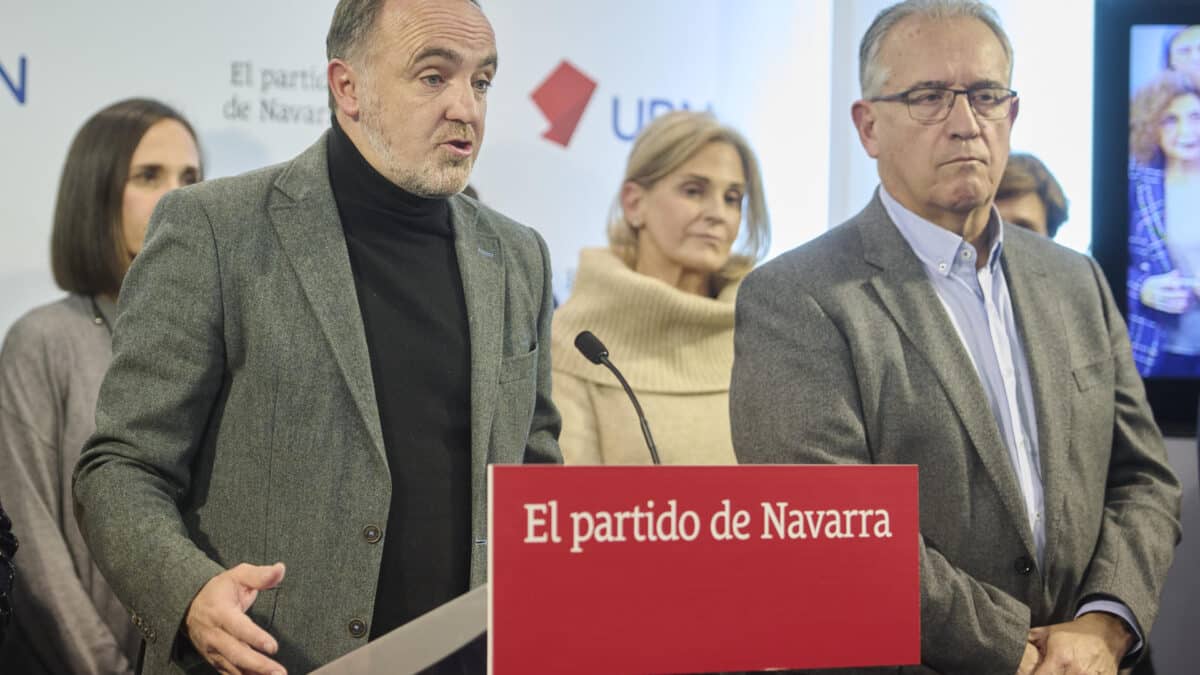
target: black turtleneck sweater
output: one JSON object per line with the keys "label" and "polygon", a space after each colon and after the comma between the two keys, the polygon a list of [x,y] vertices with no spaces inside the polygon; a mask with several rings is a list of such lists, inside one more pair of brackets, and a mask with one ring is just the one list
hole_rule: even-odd
{"label": "black turtleneck sweater", "polygon": [[470,434],[470,359],[468,321],[447,199],[425,199],[402,190],[374,170],[335,122],[328,138],[329,176],[344,230],[369,352],[380,421],[392,482],[392,494],[388,520],[383,529],[383,556],[369,636],[372,640],[467,591],[469,582],[471,487]]}

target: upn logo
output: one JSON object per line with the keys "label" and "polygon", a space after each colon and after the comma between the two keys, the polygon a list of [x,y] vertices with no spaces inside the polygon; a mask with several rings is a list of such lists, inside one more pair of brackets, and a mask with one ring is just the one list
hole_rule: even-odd
{"label": "upn logo", "polygon": [[[564,59],[531,94],[532,99],[551,126],[541,137],[566,148],[571,140],[597,88],[597,82]],[[619,95],[613,95],[611,109],[611,130],[615,138],[624,142],[634,141],[641,130],[655,118],[663,114],[677,110],[702,110],[713,113],[712,102],[700,106],[687,100],[639,96],[623,98]]]}
{"label": "upn logo", "polygon": [[[617,138],[623,141],[632,141],[636,139],[641,130],[655,118],[660,115],[678,110],[699,110],[699,107],[685,100],[681,100],[677,102],[662,98],[647,99],[639,97],[630,105],[631,111],[627,118],[633,122],[626,127],[621,121],[627,117],[622,112],[622,100],[614,95],[612,102],[612,131]],[[712,114],[713,108],[710,102],[702,109]]]}
{"label": "upn logo", "polygon": [[531,98],[550,124],[550,128],[543,134],[544,138],[565,148],[569,143],[597,87],[597,82],[579,70],[564,59],[533,92]]}
{"label": "upn logo", "polygon": [[24,55],[20,55],[17,60],[15,68],[11,70],[0,61],[0,77],[7,90],[20,105],[25,105],[27,97],[28,87],[27,73],[28,69],[28,58]]}

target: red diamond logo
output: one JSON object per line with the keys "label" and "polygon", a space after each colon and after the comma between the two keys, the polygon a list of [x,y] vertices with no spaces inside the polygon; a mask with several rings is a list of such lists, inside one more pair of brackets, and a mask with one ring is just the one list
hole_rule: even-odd
{"label": "red diamond logo", "polygon": [[549,123],[549,128],[542,137],[566,148],[597,86],[597,82],[564,60],[557,67],[534,91],[531,97]]}

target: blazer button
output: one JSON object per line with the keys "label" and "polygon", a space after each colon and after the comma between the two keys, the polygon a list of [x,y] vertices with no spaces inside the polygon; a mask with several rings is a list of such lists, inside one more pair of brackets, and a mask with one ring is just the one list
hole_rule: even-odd
{"label": "blazer button", "polygon": [[1014,563],[1014,569],[1019,575],[1026,576],[1032,573],[1034,566],[1033,561],[1027,556],[1024,555],[1017,558]]}
{"label": "blazer button", "polygon": [[354,617],[348,624],[348,628],[350,635],[354,638],[361,638],[365,636],[367,631],[366,623],[362,620]]}
{"label": "blazer button", "polygon": [[379,542],[382,538],[382,529],[375,525],[367,525],[362,532],[364,539],[369,543],[374,544]]}

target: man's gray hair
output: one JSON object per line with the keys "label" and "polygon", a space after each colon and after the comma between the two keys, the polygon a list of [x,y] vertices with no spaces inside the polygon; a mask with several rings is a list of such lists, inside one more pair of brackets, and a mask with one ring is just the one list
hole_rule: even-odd
{"label": "man's gray hair", "polygon": [[357,56],[360,48],[373,28],[384,4],[384,0],[340,0],[336,6],[326,39],[326,48],[327,60],[340,59],[349,61],[353,57]]}
{"label": "man's gray hair", "polygon": [[[361,51],[375,27],[386,0],[340,0],[335,8],[326,40],[327,62],[336,58],[349,62],[359,60],[363,55]],[[330,110],[336,111],[336,104],[331,91],[329,97]],[[481,7],[478,0],[467,0],[477,7]]]}
{"label": "man's gray hair", "polygon": [[974,18],[984,23],[999,39],[1008,61],[1008,74],[1011,81],[1013,62],[1013,52],[1011,43],[994,9],[980,0],[905,0],[880,11],[863,37],[859,53],[859,75],[863,98],[880,95],[888,73],[887,67],[878,62],[881,46],[888,33],[903,20],[911,16],[937,20],[961,18]]}

